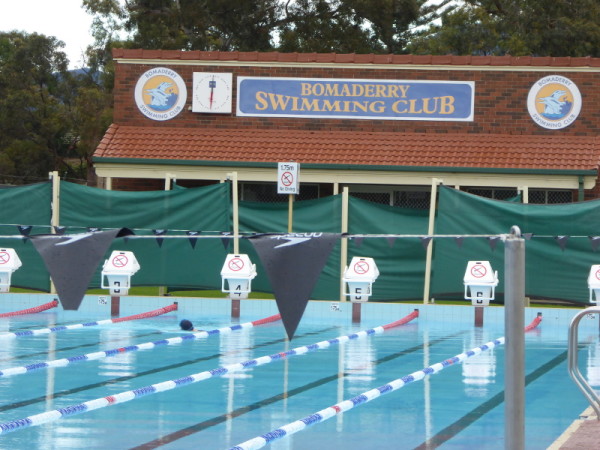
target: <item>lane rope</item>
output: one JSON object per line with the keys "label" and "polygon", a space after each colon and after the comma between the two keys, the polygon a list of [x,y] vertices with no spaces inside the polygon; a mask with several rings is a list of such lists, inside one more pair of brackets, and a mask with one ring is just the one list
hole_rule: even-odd
{"label": "lane rope", "polygon": [[4,369],[0,369],[0,377],[3,377],[23,374],[43,369],[62,367],[75,363],[97,360],[107,357],[114,356],[118,354],[142,350],[152,349],[158,346],[165,345],[179,344],[185,341],[189,341],[199,339],[204,339],[210,336],[218,334],[224,335],[234,331],[250,328],[280,320],[281,316],[279,314],[255,321],[207,331],[201,331],[172,338],[112,349],[103,351],[93,352],[76,356],[43,362],[34,363],[23,366]]}
{"label": "lane rope", "polygon": [[165,314],[177,310],[178,306],[177,303],[172,303],[174,304],[151,311],[139,314],[113,319],[108,319],[94,322],[75,324],[46,328],[5,333],[0,334],[0,339],[12,339],[21,337],[38,335],[82,328],[123,322],[148,318]]}
{"label": "lane rope", "polygon": [[[254,450],[259,449],[277,440],[303,430],[310,426],[320,423],[379,397],[397,390],[413,382],[421,380],[428,376],[439,372],[447,367],[462,362],[466,359],[505,343],[505,338],[501,337],[445,360],[432,365],[403,377],[394,380],[379,387],[372,389],[352,398],[341,402],[264,434],[253,438],[228,449],[231,450]],[[529,332],[539,325],[542,319],[540,314],[524,329]]]}
{"label": "lane rope", "polygon": [[34,307],[18,311],[11,312],[5,313],[0,314],[0,318],[3,318],[29,314],[41,312],[58,306],[59,302],[55,299],[56,300]]}
{"label": "lane rope", "polygon": [[0,435],[32,426],[36,426],[57,420],[66,417],[129,401],[144,396],[169,390],[230,373],[241,371],[247,368],[259,366],[290,357],[328,348],[333,345],[367,336],[381,334],[391,328],[405,324],[418,317],[419,312],[416,310],[404,318],[389,324],[305,346],[298,347],[292,350],[228,365],[176,379],[163,382],[132,390],[96,399],[75,405],[49,411],[13,421],[0,424]]}

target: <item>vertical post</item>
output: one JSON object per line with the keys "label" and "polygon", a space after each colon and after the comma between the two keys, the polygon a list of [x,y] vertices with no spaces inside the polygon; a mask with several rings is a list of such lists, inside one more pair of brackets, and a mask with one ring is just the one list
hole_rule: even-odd
{"label": "vertical post", "polygon": [[474,311],[474,326],[477,327],[483,327],[484,317],[484,310],[485,308],[481,306],[475,306]]}
{"label": "vertical post", "polygon": [[231,180],[232,198],[232,209],[233,229],[234,239],[233,253],[239,254],[239,216],[238,193],[238,176],[237,172],[232,172],[227,174],[229,180]]}
{"label": "vertical post", "polygon": [[[425,276],[424,284],[423,303],[426,304],[429,302],[430,291],[431,273],[433,244],[431,241],[427,248],[426,253]],[[434,231],[436,206],[437,190],[437,185],[441,183],[441,180],[434,178],[432,180],[430,204],[428,231],[428,235],[433,235]]]}
{"label": "vertical post", "polygon": [[288,197],[288,233],[291,233],[293,229],[293,210],[294,198],[294,194],[289,194]]}
{"label": "vertical post", "polygon": [[514,225],[505,242],[505,381],[505,450],[524,450],[525,424],[525,404],[524,339],[524,307],[525,285],[525,242],[518,227]]}
{"label": "vertical post", "polygon": [[[55,227],[60,226],[60,179],[58,171],[54,171],[50,173],[50,177],[52,181],[52,189],[51,222],[51,233],[54,234],[55,232]],[[51,278],[50,281],[50,294],[56,294],[56,288]]]}
{"label": "vertical post", "polygon": [[[344,295],[345,289],[345,284],[343,278],[345,269],[347,264],[348,246],[348,238],[341,238],[340,263],[340,301],[346,301],[346,296]],[[349,196],[349,187],[344,185],[342,193],[341,229],[341,233],[348,233]]]}
{"label": "vertical post", "polygon": [[357,302],[352,302],[352,323],[360,324],[361,320],[361,303]]}
{"label": "vertical post", "polygon": [[[175,179],[173,174],[167,173],[165,175],[165,179],[164,190],[167,191],[173,190],[171,185],[173,180]],[[161,296],[166,296],[168,292],[167,286],[158,286],[158,295]],[[118,297],[116,300],[118,301]]]}

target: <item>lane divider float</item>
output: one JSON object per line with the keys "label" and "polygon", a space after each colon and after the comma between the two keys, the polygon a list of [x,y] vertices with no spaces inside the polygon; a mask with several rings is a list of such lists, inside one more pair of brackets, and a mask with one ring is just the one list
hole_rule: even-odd
{"label": "lane divider float", "polygon": [[[501,337],[492,341],[420,370],[376,388],[372,389],[352,398],[341,402],[264,434],[253,438],[228,449],[231,450],[254,450],[259,449],[277,440],[303,430],[310,426],[320,423],[379,397],[397,390],[413,382],[421,380],[428,376],[439,372],[447,367],[462,362],[466,359],[505,343],[505,338]],[[525,331],[532,331],[543,320],[540,313],[526,328]]]}
{"label": "lane divider float", "polygon": [[3,318],[29,314],[41,312],[58,306],[59,302],[55,299],[56,300],[34,307],[18,311],[11,312],[5,313],[0,314],[0,318]]}
{"label": "lane divider float", "polygon": [[49,411],[13,421],[0,424],[0,434],[4,434],[32,426],[36,426],[61,419],[65,417],[79,414],[132,400],[136,398],[169,390],[230,373],[241,371],[248,368],[259,366],[290,357],[328,348],[333,345],[367,336],[381,334],[387,330],[407,323],[419,316],[418,309],[402,319],[386,325],[320,342],[311,345],[298,347],[292,350],[228,365],[214,369],[128,391],[88,401],[83,403]]}
{"label": "lane divider float", "polygon": [[36,370],[61,367],[64,367],[73,363],[96,360],[124,353],[142,350],[152,349],[158,346],[165,345],[179,344],[183,342],[198,339],[203,339],[216,334],[227,334],[233,331],[250,328],[279,320],[282,317],[278,314],[266,318],[255,321],[217,329],[208,331],[201,331],[181,336],[123,347],[102,351],[94,352],[76,356],[43,362],[34,363],[23,366],[4,369],[0,369],[0,377],[18,375],[32,372]]}
{"label": "lane divider float", "polygon": [[110,324],[155,317],[161,315],[177,310],[178,306],[177,303],[172,303],[174,304],[151,311],[139,314],[124,317],[80,324],[75,324],[31,330],[27,330],[0,334],[0,339],[12,339],[21,337],[45,334],[94,326]]}

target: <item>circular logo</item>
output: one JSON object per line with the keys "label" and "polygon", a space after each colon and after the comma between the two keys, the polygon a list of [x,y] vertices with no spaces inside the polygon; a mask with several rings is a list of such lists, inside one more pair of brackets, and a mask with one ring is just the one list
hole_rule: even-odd
{"label": "circular logo", "polygon": [[575,121],[581,110],[582,102],[581,95],[578,88],[572,81],[565,77],[556,75],[547,76],[537,81],[531,88],[528,97],[527,105],[529,113],[533,120],[540,126],[549,129],[561,129],[567,127]]}
{"label": "circular logo", "polygon": [[135,100],[139,110],[147,117],[154,120],[162,121],[171,119],[178,115],[184,108],[187,98],[187,90],[184,80],[174,71],[167,68],[160,67],[149,70],[141,75],[135,87]]}

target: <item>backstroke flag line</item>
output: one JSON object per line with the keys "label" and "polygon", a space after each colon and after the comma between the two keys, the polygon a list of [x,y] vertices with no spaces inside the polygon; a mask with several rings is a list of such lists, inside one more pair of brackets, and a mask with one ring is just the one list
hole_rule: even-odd
{"label": "backstroke flag line", "polygon": [[132,231],[126,228],[105,231],[83,233],[68,235],[37,235],[29,236],[35,248],[42,258],[54,284],[61,302],[65,310],[77,310],[81,303],[96,269],[115,238],[133,235]]}
{"label": "backstroke flag line", "polygon": [[259,256],[271,284],[278,308],[289,340],[291,340],[303,314],[310,296],[334,246],[340,240],[341,234],[337,233],[293,233],[280,235],[265,234],[249,238]]}

